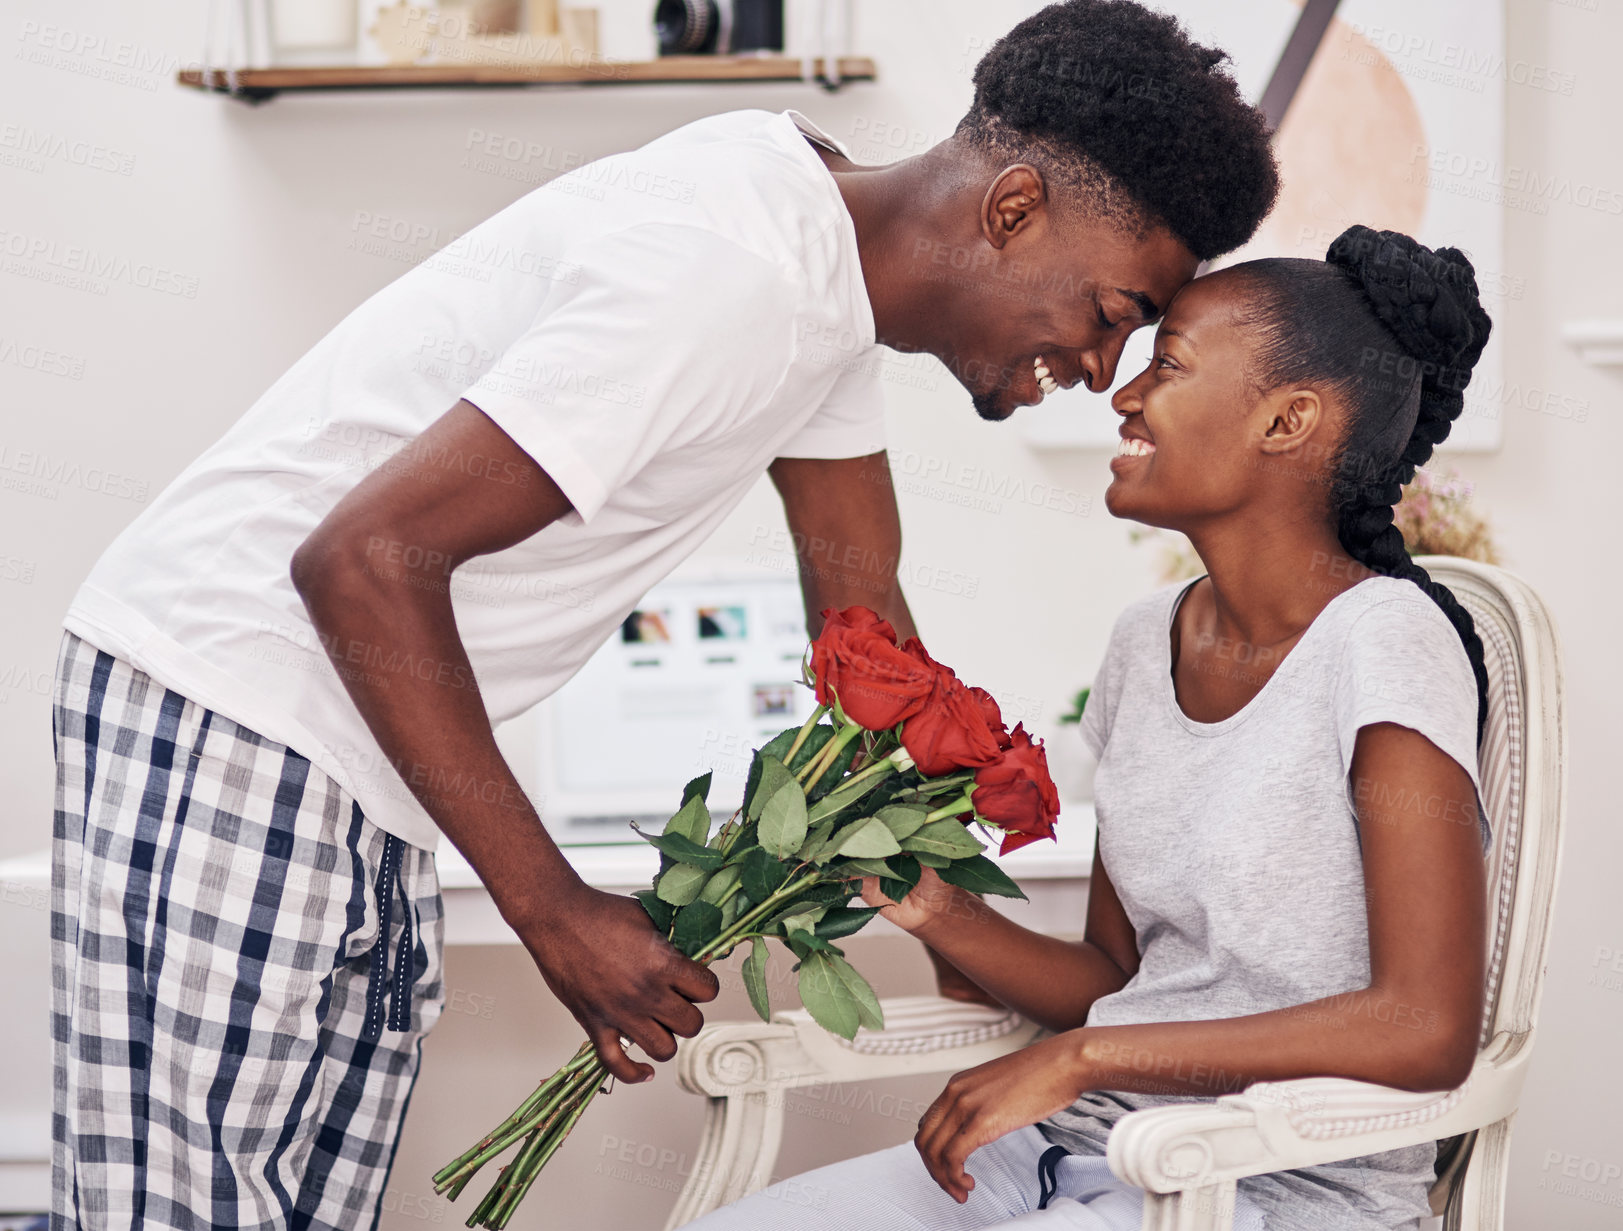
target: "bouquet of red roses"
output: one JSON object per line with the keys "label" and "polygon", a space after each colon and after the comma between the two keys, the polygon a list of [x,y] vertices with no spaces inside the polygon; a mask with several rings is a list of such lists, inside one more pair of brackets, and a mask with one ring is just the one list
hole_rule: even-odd
{"label": "bouquet of red roses", "polygon": [[[810,648],[808,679],[819,705],[803,726],[782,732],[755,753],[742,805],[713,835],[707,801],[711,774],[691,781],[662,833],[641,835],[661,852],[660,870],[651,888],[636,894],[655,925],[683,954],[707,964],[750,942],[742,973],[751,1004],[765,1021],[770,1013],[765,973],[770,937],[794,953],[801,1001],[819,1024],[841,1037],[884,1026],[879,1000],[834,941],[858,931],[879,908],[850,906],[864,876],[875,876],[890,899],[901,901],[929,866],[944,881],[978,894],[1025,895],[983,851],[968,823],[1001,831],[1000,854],[1052,834],[1059,803],[1042,748],[1020,726],[1008,732],[994,699],[930,657],[916,637],[899,646],[893,627],[864,607],[824,611],[824,630]],[[607,1072],[587,1042],[496,1129],[434,1176],[435,1191],[455,1199],[483,1165],[518,1144],[519,1151],[469,1217],[467,1226],[504,1227],[532,1182],[602,1086]]]}

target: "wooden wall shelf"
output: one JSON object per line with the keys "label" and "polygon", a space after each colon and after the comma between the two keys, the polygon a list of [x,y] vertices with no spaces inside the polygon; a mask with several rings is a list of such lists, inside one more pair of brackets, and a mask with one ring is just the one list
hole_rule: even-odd
{"label": "wooden wall shelf", "polygon": [[[601,61],[580,65],[551,63],[473,65],[467,64],[201,69],[182,69],[176,76],[180,85],[254,102],[263,101],[283,92],[419,88],[519,87],[545,85],[706,84],[745,82],[805,82],[803,59],[783,56],[670,56],[651,61]],[[848,81],[874,81],[876,72],[872,58],[844,55],[837,60],[839,80],[830,81],[822,57],[811,59],[812,80],[832,90]]]}

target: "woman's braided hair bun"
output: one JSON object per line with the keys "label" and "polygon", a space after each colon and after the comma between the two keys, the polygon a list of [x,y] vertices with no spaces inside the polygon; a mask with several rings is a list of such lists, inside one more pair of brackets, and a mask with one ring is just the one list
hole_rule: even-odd
{"label": "woman's braided hair bun", "polygon": [[1401,534],[1393,524],[1393,511],[1416,468],[1425,464],[1463,410],[1465,388],[1488,339],[1492,323],[1480,303],[1474,268],[1465,254],[1454,248],[1428,249],[1407,235],[1354,225],[1333,241],[1326,255],[1326,263],[1347,273],[1361,288],[1377,319],[1398,345],[1398,354],[1381,353],[1381,347],[1366,347],[1361,361],[1392,380],[1390,397],[1378,399],[1393,407],[1412,405],[1418,376],[1418,409],[1407,440],[1393,439],[1392,428],[1400,430],[1407,416],[1357,415],[1343,444],[1332,492],[1339,538],[1350,555],[1378,573],[1413,581],[1437,603],[1462,638],[1477,679],[1479,698],[1479,738],[1485,717],[1487,680],[1482,648],[1471,618],[1453,595],[1410,559]]}
{"label": "woman's braided hair bun", "polygon": [[1462,412],[1464,391],[1491,332],[1491,320],[1481,306],[1474,268],[1464,253],[1454,248],[1429,249],[1407,235],[1354,224],[1333,241],[1326,254],[1326,263],[1346,270],[1358,281],[1381,323],[1393,334],[1404,354],[1395,366],[1403,376],[1402,358],[1408,358],[1421,374],[1421,404],[1413,436],[1403,459],[1412,466],[1422,465]]}

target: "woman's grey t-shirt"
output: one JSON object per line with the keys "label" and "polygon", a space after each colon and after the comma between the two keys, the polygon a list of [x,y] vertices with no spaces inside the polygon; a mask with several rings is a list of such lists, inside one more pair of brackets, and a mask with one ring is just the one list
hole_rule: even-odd
{"label": "woman's grey t-shirt", "polygon": [[[1093,1004],[1088,1026],[1231,1018],[1286,1008],[1367,988],[1370,972],[1363,870],[1349,775],[1358,731],[1377,722],[1414,728],[1465,768],[1477,787],[1475,680],[1460,638],[1436,605],[1411,582],[1375,576],[1332,599],[1248,705],[1220,723],[1195,723],[1178,707],[1171,674],[1170,625],[1188,585],[1169,586],[1127,609],[1117,622],[1082,719],[1082,736],[1100,759],[1095,784],[1100,856],[1135,931],[1142,964],[1124,989]],[[1263,1208],[1270,1231],[1356,1231],[1411,1227],[1426,1210],[1436,1150],[1428,1145],[1240,1181],[1240,1189]],[[1080,1153],[1103,1153],[1111,1125],[1131,1110],[1200,1098],[1100,1090],[1038,1125],[1045,1138]],[[1259,672],[1246,646],[1217,645],[1225,669]],[[1435,1018],[1419,1008],[1369,1004],[1369,1012],[1403,1012],[1416,1029],[1435,1029]]]}

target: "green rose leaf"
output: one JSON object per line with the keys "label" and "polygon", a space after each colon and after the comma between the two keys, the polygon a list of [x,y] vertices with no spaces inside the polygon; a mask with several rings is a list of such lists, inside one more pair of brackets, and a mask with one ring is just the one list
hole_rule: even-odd
{"label": "green rose leaf", "polygon": [[938,871],[939,877],[949,884],[964,888],[978,894],[992,894],[1023,899],[1027,896],[1019,887],[995,862],[983,855],[978,855],[972,858],[955,861]]}
{"label": "green rose leaf", "polygon": [[663,836],[679,836],[687,839],[698,846],[703,847],[708,838],[711,819],[704,797],[699,794],[685,798],[682,806],[663,828]]}
{"label": "green rose leaf", "polygon": [[741,892],[730,896],[721,906],[721,921],[720,930],[725,931],[733,925],[743,913],[749,904],[745,895]]}
{"label": "green rose leaf", "polygon": [[668,934],[674,914],[674,907],[659,898],[656,890],[651,888],[635,892],[633,896],[637,898],[649,916],[653,924],[661,934]]}
{"label": "green rose leaf", "polygon": [[878,907],[865,907],[861,908],[830,908],[816,924],[815,934],[823,939],[830,940],[851,934],[862,928],[878,911]]}
{"label": "green rose leaf", "polygon": [[688,905],[677,912],[671,942],[679,950],[691,958],[720,933],[721,909],[711,902],[700,900]]}
{"label": "green rose leaf", "polygon": [[680,832],[667,832],[659,834],[650,834],[637,830],[639,835],[666,855],[680,863],[692,865],[710,871],[720,868],[725,858],[722,852],[700,844]]}
{"label": "green rose leaf", "polygon": [[853,1038],[862,1020],[856,996],[832,965],[835,955],[814,951],[801,961],[798,984],[801,1000],[815,1021],[831,1033],[847,1039]]}
{"label": "green rose leaf", "polygon": [[800,846],[797,856],[800,860],[812,859],[825,843],[833,829],[835,823],[829,819],[809,828],[805,839]]}
{"label": "green rose leaf", "polygon": [[914,855],[904,854],[886,860],[893,876],[906,885],[909,890],[917,885],[921,877],[921,866]]}
{"label": "green rose leaf", "polygon": [[951,818],[944,818],[925,825],[901,841],[901,848],[917,855],[924,852],[952,859],[966,858],[980,853],[985,845],[972,835],[963,824]]}
{"label": "green rose leaf", "polygon": [[803,960],[813,951],[822,951],[840,954],[844,952],[815,933],[798,929],[786,932],[785,941],[797,957]]}
{"label": "green rose leaf", "polygon": [[807,828],[806,798],[800,786],[778,762],[768,760],[763,771],[761,794],[766,792],[776,764],[784,780],[765,801],[759,820],[758,835],[761,846],[779,858],[786,858],[796,853],[806,838]]}
{"label": "green rose leaf", "polygon": [[871,858],[882,859],[902,851],[892,830],[884,819],[876,816],[860,822],[843,832],[834,854],[855,858]]}
{"label": "green rose leaf", "polygon": [[770,1007],[766,973],[768,954],[768,946],[765,938],[755,937],[752,942],[751,952],[742,965],[744,984],[752,1006],[763,1021],[770,1021]]}
{"label": "green rose leaf", "polygon": [[656,886],[656,892],[659,899],[674,906],[683,907],[695,901],[711,874],[704,869],[691,864],[679,863],[672,866],[660,876]]}
{"label": "green rose leaf", "polygon": [[876,995],[866,980],[844,957],[837,954],[826,954],[825,957],[856,1002],[860,1024],[872,1030],[884,1029],[883,1010]]}
{"label": "green rose leaf", "polygon": [[843,871],[855,872],[867,875],[882,877],[888,877],[892,875],[890,866],[885,860],[877,859],[858,858],[848,860],[842,867]]}
{"label": "green rose leaf", "polygon": [[720,906],[725,898],[740,884],[742,870],[737,867],[724,867],[711,876],[704,886],[700,894],[700,900],[710,902]]}
{"label": "green rose leaf", "polygon": [[879,809],[874,815],[885,824],[893,836],[899,841],[910,836],[923,827],[930,809],[926,806],[917,804],[894,804]]}
{"label": "green rose leaf", "polygon": [[763,751],[752,764],[752,773],[755,778],[754,788],[751,792],[745,814],[746,820],[757,820],[761,815],[765,805],[786,783],[794,782],[793,775],[780,759]]}
{"label": "green rose leaf", "polygon": [[703,800],[707,799],[713,776],[713,770],[690,780],[683,789],[682,796],[682,802],[685,806],[695,796]]}
{"label": "green rose leaf", "polygon": [[766,901],[787,880],[791,869],[759,846],[754,846],[747,852],[740,864],[742,890],[752,902],[759,903]]}
{"label": "green rose leaf", "polygon": [[785,935],[797,930],[814,933],[818,922],[829,908],[825,903],[809,909],[795,908],[788,913],[778,916],[774,921],[780,924]]}
{"label": "green rose leaf", "polygon": [[931,851],[904,847],[913,858],[920,864],[924,866],[939,869],[949,866],[953,857]]}

